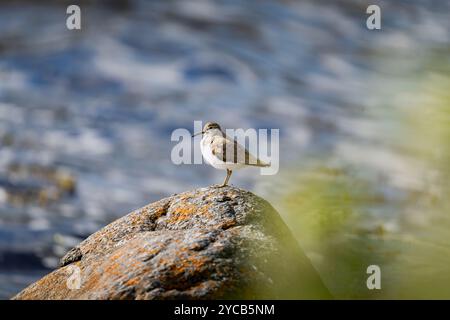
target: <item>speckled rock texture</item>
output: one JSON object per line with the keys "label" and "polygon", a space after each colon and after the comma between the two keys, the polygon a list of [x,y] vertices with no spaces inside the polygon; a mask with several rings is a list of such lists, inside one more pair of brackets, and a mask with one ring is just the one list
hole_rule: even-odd
{"label": "speckled rock texture", "polygon": [[[174,195],[143,207],[115,221],[93,234],[67,253],[61,260],[61,267],[20,292],[14,299],[233,299],[263,299],[267,298],[304,299],[330,298],[330,294],[323,284],[319,276],[274,208],[264,200],[247,191],[232,187],[220,188],[213,186]],[[75,269],[79,271],[79,288],[69,285]]]}

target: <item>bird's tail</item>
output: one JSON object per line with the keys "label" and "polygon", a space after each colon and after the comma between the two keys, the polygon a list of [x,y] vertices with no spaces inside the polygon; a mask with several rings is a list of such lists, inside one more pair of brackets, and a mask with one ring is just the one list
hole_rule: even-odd
{"label": "bird's tail", "polygon": [[270,167],[271,165],[271,163],[266,163],[262,161],[261,162],[258,158],[257,163],[254,164],[250,163],[247,165],[258,167]]}

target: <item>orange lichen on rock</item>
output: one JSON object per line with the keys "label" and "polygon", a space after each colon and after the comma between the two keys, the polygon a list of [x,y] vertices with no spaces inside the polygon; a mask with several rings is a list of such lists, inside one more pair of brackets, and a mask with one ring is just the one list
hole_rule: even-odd
{"label": "orange lichen on rock", "polygon": [[130,279],[125,282],[124,284],[127,286],[136,286],[138,283],[139,285],[140,279],[136,277],[131,279]]}
{"label": "orange lichen on rock", "polygon": [[[261,299],[276,298],[328,298],[329,294],[315,271],[274,209],[263,200],[247,191],[228,186],[223,188],[212,187],[199,189],[163,199],[133,212],[115,221],[92,235],[67,253],[62,259],[62,266],[20,292],[14,299],[198,299],[257,298]],[[75,276],[71,267],[78,267],[81,285],[79,289],[71,289],[67,284],[69,277]]]}
{"label": "orange lichen on rock", "polygon": [[198,212],[198,208],[195,205],[187,204],[183,206],[179,206],[171,212],[169,216],[168,215],[167,223],[171,224],[176,223],[190,219],[192,216]]}

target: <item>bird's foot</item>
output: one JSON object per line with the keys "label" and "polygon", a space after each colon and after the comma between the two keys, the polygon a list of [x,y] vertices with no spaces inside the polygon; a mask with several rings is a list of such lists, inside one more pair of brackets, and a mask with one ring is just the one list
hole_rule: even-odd
{"label": "bird's foot", "polygon": [[217,184],[215,184],[210,187],[217,188],[222,188],[228,186],[227,184],[219,184],[221,185]]}

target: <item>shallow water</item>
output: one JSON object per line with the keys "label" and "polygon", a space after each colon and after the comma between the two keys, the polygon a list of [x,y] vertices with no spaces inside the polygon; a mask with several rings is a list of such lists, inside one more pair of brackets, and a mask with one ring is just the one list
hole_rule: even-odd
{"label": "shallow water", "polygon": [[421,101],[429,101],[425,83],[449,83],[449,3],[444,1],[414,1],[402,4],[382,0],[382,31],[370,31],[365,28],[365,7],[358,1],[291,1],[171,1],[123,1],[120,7],[82,6],[83,31],[68,31],[65,27],[65,8],[49,1],[36,4],[0,2],[0,298],[7,298],[55,266],[59,257],[69,248],[104,225],[134,209],[171,194],[221,181],[224,174],[205,165],[175,166],[170,159],[172,130],[182,127],[193,131],[193,120],[217,120],[225,127],[280,128],[280,173],[276,176],[260,176],[250,169],[232,175],[233,184],[249,189],[274,203],[296,234],[295,221],[285,209],[283,198],[296,181],[293,174],[319,164],[325,168],[327,177],[335,177],[335,170],[342,170],[369,184],[370,194],[379,200],[363,201],[359,214],[364,217],[359,224],[370,229],[381,224],[395,230],[427,220],[427,212],[413,210],[422,194],[430,194],[429,172],[435,169],[417,151],[412,139],[404,138],[402,119]]}

